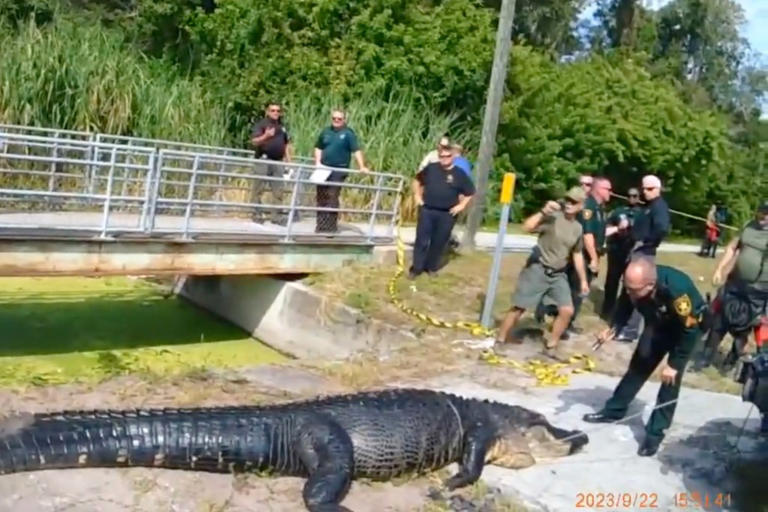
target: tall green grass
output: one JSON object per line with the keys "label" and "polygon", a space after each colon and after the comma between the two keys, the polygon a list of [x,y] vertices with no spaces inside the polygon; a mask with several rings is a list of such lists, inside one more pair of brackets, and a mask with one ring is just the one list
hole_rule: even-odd
{"label": "tall green grass", "polygon": [[203,85],[181,77],[161,62],[149,60],[127,44],[119,32],[90,23],[76,23],[64,18],[42,28],[31,22],[19,27],[19,31],[0,30],[0,45],[3,49],[3,56],[0,60],[0,118],[3,122],[81,130],[221,144],[233,141],[227,132],[228,113],[206,90]]}
{"label": "tall green grass", "polygon": [[[50,24],[38,26],[32,22],[19,26],[17,30],[0,30],[3,56],[0,60],[0,122],[144,137],[232,147],[249,148],[250,123],[263,115],[263,105],[253,105],[251,119],[230,109],[230,95],[225,91],[214,91],[199,77],[183,76],[165,61],[145,56],[116,29],[59,16]],[[447,132],[470,149],[470,158],[479,138],[472,130],[457,125],[458,116],[440,113],[411,90],[388,94],[373,89],[347,102],[325,91],[294,91],[290,96],[278,98],[286,108],[285,120],[293,136],[297,155],[311,157],[316,139],[322,129],[330,124],[330,110],[340,106],[348,112],[348,124],[357,132],[369,167],[375,170],[399,173],[410,178],[426,153],[433,149],[440,136]],[[372,201],[371,194],[349,194],[343,201],[351,207],[359,207]],[[413,217],[414,210],[408,196],[403,210],[407,221]],[[239,85],[232,82],[232,91]]]}

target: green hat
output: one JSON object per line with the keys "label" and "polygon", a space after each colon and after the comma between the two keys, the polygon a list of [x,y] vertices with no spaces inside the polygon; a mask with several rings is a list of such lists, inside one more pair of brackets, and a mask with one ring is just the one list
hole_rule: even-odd
{"label": "green hat", "polygon": [[583,202],[586,198],[586,194],[584,190],[579,186],[572,186],[565,195],[565,197],[573,200],[577,202]]}

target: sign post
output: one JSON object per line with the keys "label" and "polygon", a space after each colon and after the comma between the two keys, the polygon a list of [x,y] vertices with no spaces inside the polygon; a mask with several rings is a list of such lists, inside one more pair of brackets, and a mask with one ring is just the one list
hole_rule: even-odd
{"label": "sign post", "polygon": [[493,260],[481,318],[481,323],[483,327],[487,329],[491,327],[491,315],[500,271],[501,259],[503,252],[504,240],[507,228],[512,199],[514,192],[516,175],[513,173],[505,173],[502,184],[500,196],[500,201],[502,208]]}

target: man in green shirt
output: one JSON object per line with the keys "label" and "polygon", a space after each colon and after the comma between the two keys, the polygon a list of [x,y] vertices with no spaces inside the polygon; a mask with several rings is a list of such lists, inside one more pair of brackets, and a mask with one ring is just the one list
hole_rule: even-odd
{"label": "man in green shirt", "polygon": [[[353,154],[359,168],[362,172],[368,172],[356,133],[346,123],[346,114],[340,109],[332,110],[331,125],[323,129],[316,142],[314,153],[315,165],[334,168],[326,180],[330,185],[317,185],[316,192],[317,207],[339,209],[340,184],[348,177],[348,172],[342,170],[348,168]],[[338,211],[318,211],[315,232],[337,232]]]}
{"label": "man in green shirt", "polygon": [[624,274],[624,286],[613,319],[612,326],[598,336],[600,344],[614,339],[628,321],[634,309],[638,310],[645,320],[645,325],[626,372],[611,397],[599,412],[583,416],[585,421],[593,423],[614,422],[624,417],[630,404],[649,377],[666,356],[666,360],[661,369],[661,385],[658,392],[656,406],[646,426],[646,437],[637,453],[642,456],[654,455],[672,422],[686,365],[699,338],[701,317],[706,305],[690,276],[670,266],[658,265],[648,256],[640,256],[628,264]]}
{"label": "man in green shirt", "polygon": [[557,316],[553,325],[550,342],[546,346],[546,353],[551,356],[555,355],[554,351],[573,313],[573,305],[567,275],[567,270],[571,261],[580,277],[583,293],[588,290],[582,253],[583,245],[583,230],[576,217],[582,207],[585,195],[581,187],[572,187],[567,194],[563,204],[550,200],[541,211],[527,218],[523,224],[523,229],[529,232],[535,232],[539,234],[537,246],[519,276],[513,300],[513,306],[504,319],[494,342],[498,344],[504,343],[509,333],[514,327],[527,309],[534,309],[544,297],[549,297],[557,307]]}
{"label": "man in green shirt", "polygon": [[[586,198],[582,209],[576,217],[583,227],[583,245],[582,254],[586,269],[586,277],[588,286],[586,292],[582,289],[580,276],[572,264],[568,270],[568,277],[570,285],[574,310],[567,330],[563,332],[563,339],[567,339],[571,333],[577,332],[574,323],[584,299],[589,293],[589,286],[598,273],[600,256],[603,254],[606,236],[612,235],[618,228],[614,226],[606,228],[604,205],[610,198],[612,187],[610,180],[604,177],[593,177],[591,192]],[[551,315],[555,314],[554,304],[550,298],[545,298],[537,308],[536,317],[542,320],[544,312]]]}

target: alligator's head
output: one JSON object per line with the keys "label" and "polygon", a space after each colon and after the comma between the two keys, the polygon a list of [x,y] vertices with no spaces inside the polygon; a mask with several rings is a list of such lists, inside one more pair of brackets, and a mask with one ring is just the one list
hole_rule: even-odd
{"label": "alligator's head", "polygon": [[570,431],[553,426],[543,415],[525,408],[503,404],[491,404],[490,416],[496,431],[492,445],[488,451],[487,462],[507,468],[516,469],[531,466],[539,460],[567,456],[575,453],[589,441],[586,434],[578,430]]}

